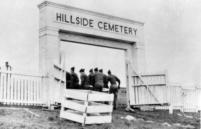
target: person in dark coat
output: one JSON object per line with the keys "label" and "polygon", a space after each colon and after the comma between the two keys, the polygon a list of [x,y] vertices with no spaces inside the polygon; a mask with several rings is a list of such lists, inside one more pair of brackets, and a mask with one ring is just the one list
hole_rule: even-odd
{"label": "person in dark coat", "polygon": [[90,84],[94,89],[95,81],[94,75],[95,75],[92,68],[91,70],[90,68],[88,78],[89,82],[89,86]]}
{"label": "person in dark coat", "polygon": [[102,91],[104,84],[104,76],[102,72],[101,74],[98,70],[98,68],[96,68],[94,69],[95,73],[94,77],[95,81],[94,90],[97,91],[103,92]]}
{"label": "person in dark coat", "polygon": [[88,77],[85,73],[85,69],[80,69],[79,73],[80,71],[80,76],[81,84],[80,85],[81,89],[89,89],[89,84]]}
{"label": "person in dark coat", "polygon": [[104,78],[103,83],[104,81],[104,86],[102,87],[107,88],[108,88],[108,82],[107,75],[103,73],[103,69],[101,69],[98,71],[104,75]]}
{"label": "person in dark coat", "polygon": [[[121,83],[119,78],[111,73],[110,69],[108,72],[108,83],[109,81],[111,85],[110,86],[109,92],[110,94],[113,93],[114,94],[113,109],[116,109],[117,104],[118,90],[120,87],[120,83]],[[118,82],[118,86],[117,84]]]}
{"label": "person in dark coat", "polygon": [[66,72],[66,89],[71,88],[72,88],[71,85],[71,74],[68,72]]}
{"label": "person in dark coat", "polygon": [[79,80],[78,76],[75,72],[75,67],[72,67],[71,70],[71,87],[74,89],[79,89]]}

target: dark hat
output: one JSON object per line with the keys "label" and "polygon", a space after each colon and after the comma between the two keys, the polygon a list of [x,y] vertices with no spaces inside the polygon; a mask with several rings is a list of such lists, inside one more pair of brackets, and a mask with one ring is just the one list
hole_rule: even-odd
{"label": "dark hat", "polygon": [[97,72],[98,70],[97,66],[94,70],[95,71]]}
{"label": "dark hat", "polygon": [[89,72],[93,72],[93,69],[90,69]]}
{"label": "dark hat", "polygon": [[111,74],[111,72],[112,71],[108,70],[108,74]]}
{"label": "dark hat", "polygon": [[102,73],[103,71],[103,69],[98,69],[100,70],[98,71]]}
{"label": "dark hat", "polygon": [[80,72],[84,72],[86,70],[84,69],[80,69],[79,73]]}
{"label": "dark hat", "polygon": [[74,71],[75,69],[75,67],[71,67],[71,70]]}
{"label": "dark hat", "polygon": [[10,63],[7,61],[4,63],[7,65]]}

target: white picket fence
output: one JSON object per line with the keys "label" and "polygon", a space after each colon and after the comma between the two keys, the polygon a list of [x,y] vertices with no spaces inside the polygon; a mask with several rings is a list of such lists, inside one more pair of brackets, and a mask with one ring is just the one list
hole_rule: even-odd
{"label": "white picket fence", "polygon": [[8,72],[4,72],[0,71],[0,102],[1,104],[16,105],[41,105],[43,100],[43,96],[42,91],[44,90],[43,87],[42,82],[43,84],[43,77],[39,76],[35,76],[29,75],[20,74]]}

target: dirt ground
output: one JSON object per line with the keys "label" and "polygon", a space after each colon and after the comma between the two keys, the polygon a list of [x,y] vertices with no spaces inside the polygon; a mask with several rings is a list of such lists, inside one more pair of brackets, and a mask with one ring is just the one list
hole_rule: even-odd
{"label": "dirt ground", "polygon": [[[171,115],[169,115],[167,111],[137,111],[130,113],[131,112],[126,112],[122,109],[115,110],[113,113],[113,122],[110,124],[105,124],[87,125],[83,127],[78,123],[59,118],[59,111],[51,111],[39,109],[27,108],[0,107],[0,129],[200,129],[200,114],[198,113],[186,113],[176,112],[176,111]],[[132,118],[132,120],[129,119]]]}

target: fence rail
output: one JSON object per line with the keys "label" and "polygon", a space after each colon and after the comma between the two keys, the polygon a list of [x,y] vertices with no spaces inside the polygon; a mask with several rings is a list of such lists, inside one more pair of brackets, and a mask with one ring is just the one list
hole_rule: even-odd
{"label": "fence rail", "polygon": [[0,103],[5,104],[12,105],[40,105],[42,104],[43,94],[42,96],[43,85],[42,87],[43,77],[41,76],[37,76],[20,74],[8,72],[4,72],[0,71]]}

